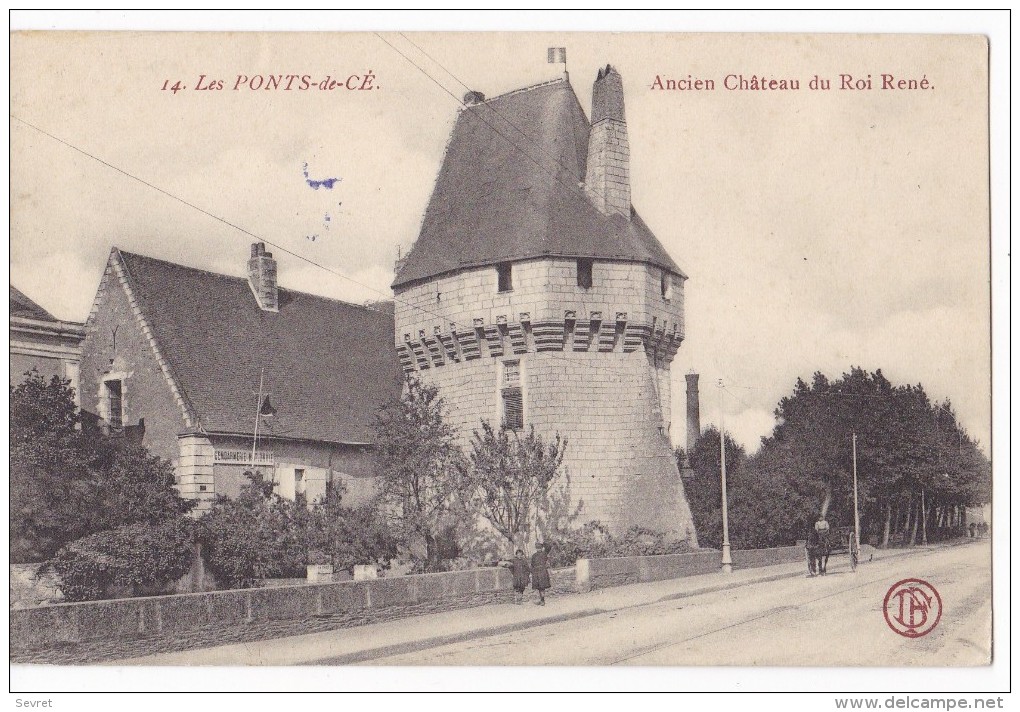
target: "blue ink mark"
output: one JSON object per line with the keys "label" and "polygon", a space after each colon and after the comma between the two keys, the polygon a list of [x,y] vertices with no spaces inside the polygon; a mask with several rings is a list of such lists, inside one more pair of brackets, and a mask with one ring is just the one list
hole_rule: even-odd
{"label": "blue ink mark", "polygon": [[335,185],[343,180],[340,178],[311,179],[308,172],[308,166],[307,162],[304,162],[302,171],[306,182],[312,189],[317,190],[321,187],[331,191]]}

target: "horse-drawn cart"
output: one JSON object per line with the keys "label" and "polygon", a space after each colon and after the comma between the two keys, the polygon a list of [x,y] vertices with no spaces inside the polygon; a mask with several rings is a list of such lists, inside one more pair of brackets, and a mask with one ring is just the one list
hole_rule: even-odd
{"label": "horse-drawn cart", "polygon": [[851,571],[855,571],[859,562],[859,549],[853,527],[825,528],[820,529],[816,526],[809,537],[806,549],[808,561],[809,574],[813,576],[817,574],[826,575],[828,561],[831,556],[837,554],[849,554]]}

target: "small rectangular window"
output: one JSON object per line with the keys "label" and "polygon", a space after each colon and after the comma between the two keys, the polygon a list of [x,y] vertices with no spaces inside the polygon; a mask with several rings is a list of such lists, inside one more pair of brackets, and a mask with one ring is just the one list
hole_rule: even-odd
{"label": "small rectangular window", "polygon": [[591,288],[593,285],[593,259],[577,259],[577,285],[583,288]]}
{"label": "small rectangular window", "polygon": [[669,273],[664,271],[661,276],[661,289],[662,297],[667,301],[672,298],[673,284],[672,275]]}
{"label": "small rectangular window", "polygon": [[105,381],[108,397],[108,401],[109,423],[111,427],[119,429],[123,427],[123,413],[122,382],[118,380]]}
{"label": "small rectangular window", "polygon": [[503,426],[510,430],[520,430],[524,428],[523,411],[523,399],[522,392],[520,387],[503,388],[502,394],[503,402]]}
{"label": "small rectangular window", "polygon": [[503,427],[512,430],[520,430],[524,428],[523,407],[523,395],[521,387],[520,362],[515,360],[503,362],[501,390],[502,403]]}
{"label": "small rectangular window", "polygon": [[503,375],[503,387],[520,385],[520,361],[508,361],[503,364],[504,368]]}
{"label": "small rectangular window", "polygon": [[512,273],[511,268],[513,266],[509,263],[504,263],[497,265],[498,285],[498,292],[507,292],[513,290],[512,281]]}

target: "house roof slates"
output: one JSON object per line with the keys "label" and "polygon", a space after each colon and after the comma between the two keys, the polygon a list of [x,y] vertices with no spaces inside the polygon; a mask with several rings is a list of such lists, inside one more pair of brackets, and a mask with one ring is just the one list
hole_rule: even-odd
{"label": "house roof slates", "polygon": [[216,274],[121,251],[135,297],[163,353],[197,415],[202,428],[210,432],[253,433],[260,374],[277,414],[260,425],[265,435],[332,442],[373,442],[371,425],[380,406],[400,392],[400,372],[393,346],[393,314],[281,288],[279,313],[261,311],[245,279]]}
{"label": "house roof slates", "polygon": [[14,316],[28,318],[43,321],[50,321],[55,322],[60,321],[49,312],[12,285],[9,285],[10,289],[9,298],[9,306],[10,316]]}

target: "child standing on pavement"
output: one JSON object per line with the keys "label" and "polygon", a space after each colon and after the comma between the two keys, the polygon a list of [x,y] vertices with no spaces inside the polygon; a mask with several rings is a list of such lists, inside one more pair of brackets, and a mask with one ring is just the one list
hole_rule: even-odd
{"label": "child standing on pavement", "polygon": [[547,544],[539,541],[536,545],[537,551],[532,555],[531,562],[531,573],[532,585],[539,595],[539,600],[536,605],[545,605],[544,591],[551,587],[550,576],[548,566],[548,553],[551,547]]}
{"label": "child standing on pavement", "polygon": [[515,594],[515,603],[520,605],[523,601],[523,595],[529,583],[530,575],[530,569],[529,562],[522,549],[517,549],[514,558],[511,562],[511,569]]}

